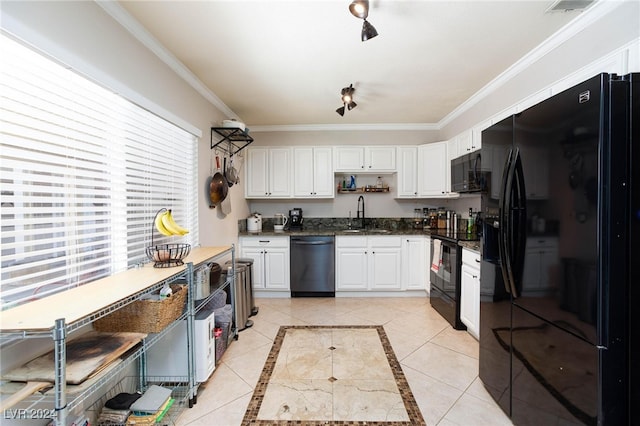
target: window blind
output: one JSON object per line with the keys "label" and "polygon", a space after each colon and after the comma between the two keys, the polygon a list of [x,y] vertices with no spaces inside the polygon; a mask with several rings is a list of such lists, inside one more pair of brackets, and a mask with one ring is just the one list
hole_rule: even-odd
{"label": "window blind", "polygon": [[[71,287],[80,285],[148,261],[145,250],[151,243],[158,244],[178,242],[197,244],[197,140],[195,136],[7,37],[0,35],[2,57],[0,73],[0,127],[1,238],[0,289],[3,309]],[[174,219],[192,232],[183,237],[164,237],[153,228],[155,212],[163,208],[172,209]]]}

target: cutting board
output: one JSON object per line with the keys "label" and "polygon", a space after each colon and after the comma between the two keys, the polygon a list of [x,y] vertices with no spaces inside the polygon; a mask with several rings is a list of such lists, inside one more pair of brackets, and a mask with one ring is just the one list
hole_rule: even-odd
{"label": "cutting board", "polygon": [[[80,384],[118,358],[146,337],[146,333],[131,333],[123,332],[111,333],[92,331],[77,338],[69,340],[66,345],[66,378],[68,384]],[[55,378],[54,357],[54,352],[52,351],[28,362],[22,366],[3,374],[1,379],[26,382],[54,382]]]}

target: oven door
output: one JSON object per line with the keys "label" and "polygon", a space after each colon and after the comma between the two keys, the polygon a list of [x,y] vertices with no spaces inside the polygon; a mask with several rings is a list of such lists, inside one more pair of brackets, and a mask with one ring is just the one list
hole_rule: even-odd
{"label": "oven door", "polygon": [[432,236],[431,243],[431,264],[440,265],[436,268],[432,267],[430,271],[430,304],[437,311],[456,329],[463,330],[467,328],[460,320],[460,288],[459,275],[461,252],[460,248],[456,242],[441,239]]}
{"label": "oven door", "polygon": [[[431,262],[432,265],[439,265],[437,269],[432,267],[430,273],[431,285],[450,298],[454,300],[458,299],[456,291],[458,254],[458,247],[457,243],[451,242],[436,238],[432,238],[431,247],[431,253],[432,257]],[[435,249],[436,241],[440,241],[440,246],[439,250]]]}

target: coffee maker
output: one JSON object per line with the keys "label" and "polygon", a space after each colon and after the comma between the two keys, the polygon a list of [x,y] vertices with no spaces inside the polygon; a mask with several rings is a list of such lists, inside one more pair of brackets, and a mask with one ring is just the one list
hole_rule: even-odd
{"label": "coffee maker", "polygon": [[302,230],[303,218],[302,213],[302,209],[298,208],[293,208],[295,209],[289,210],[289,218],[288,222],[289,226],[289,230]]}

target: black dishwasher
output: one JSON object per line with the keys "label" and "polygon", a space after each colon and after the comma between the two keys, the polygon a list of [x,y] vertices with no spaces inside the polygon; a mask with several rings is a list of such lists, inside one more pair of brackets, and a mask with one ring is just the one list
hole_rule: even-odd
{"label": "black dishwasher", "polygon": [[290,275],[291,297],[335,297],[335,253],[333,236],[293,236],[289,239],[291,244],[290,269]]}

